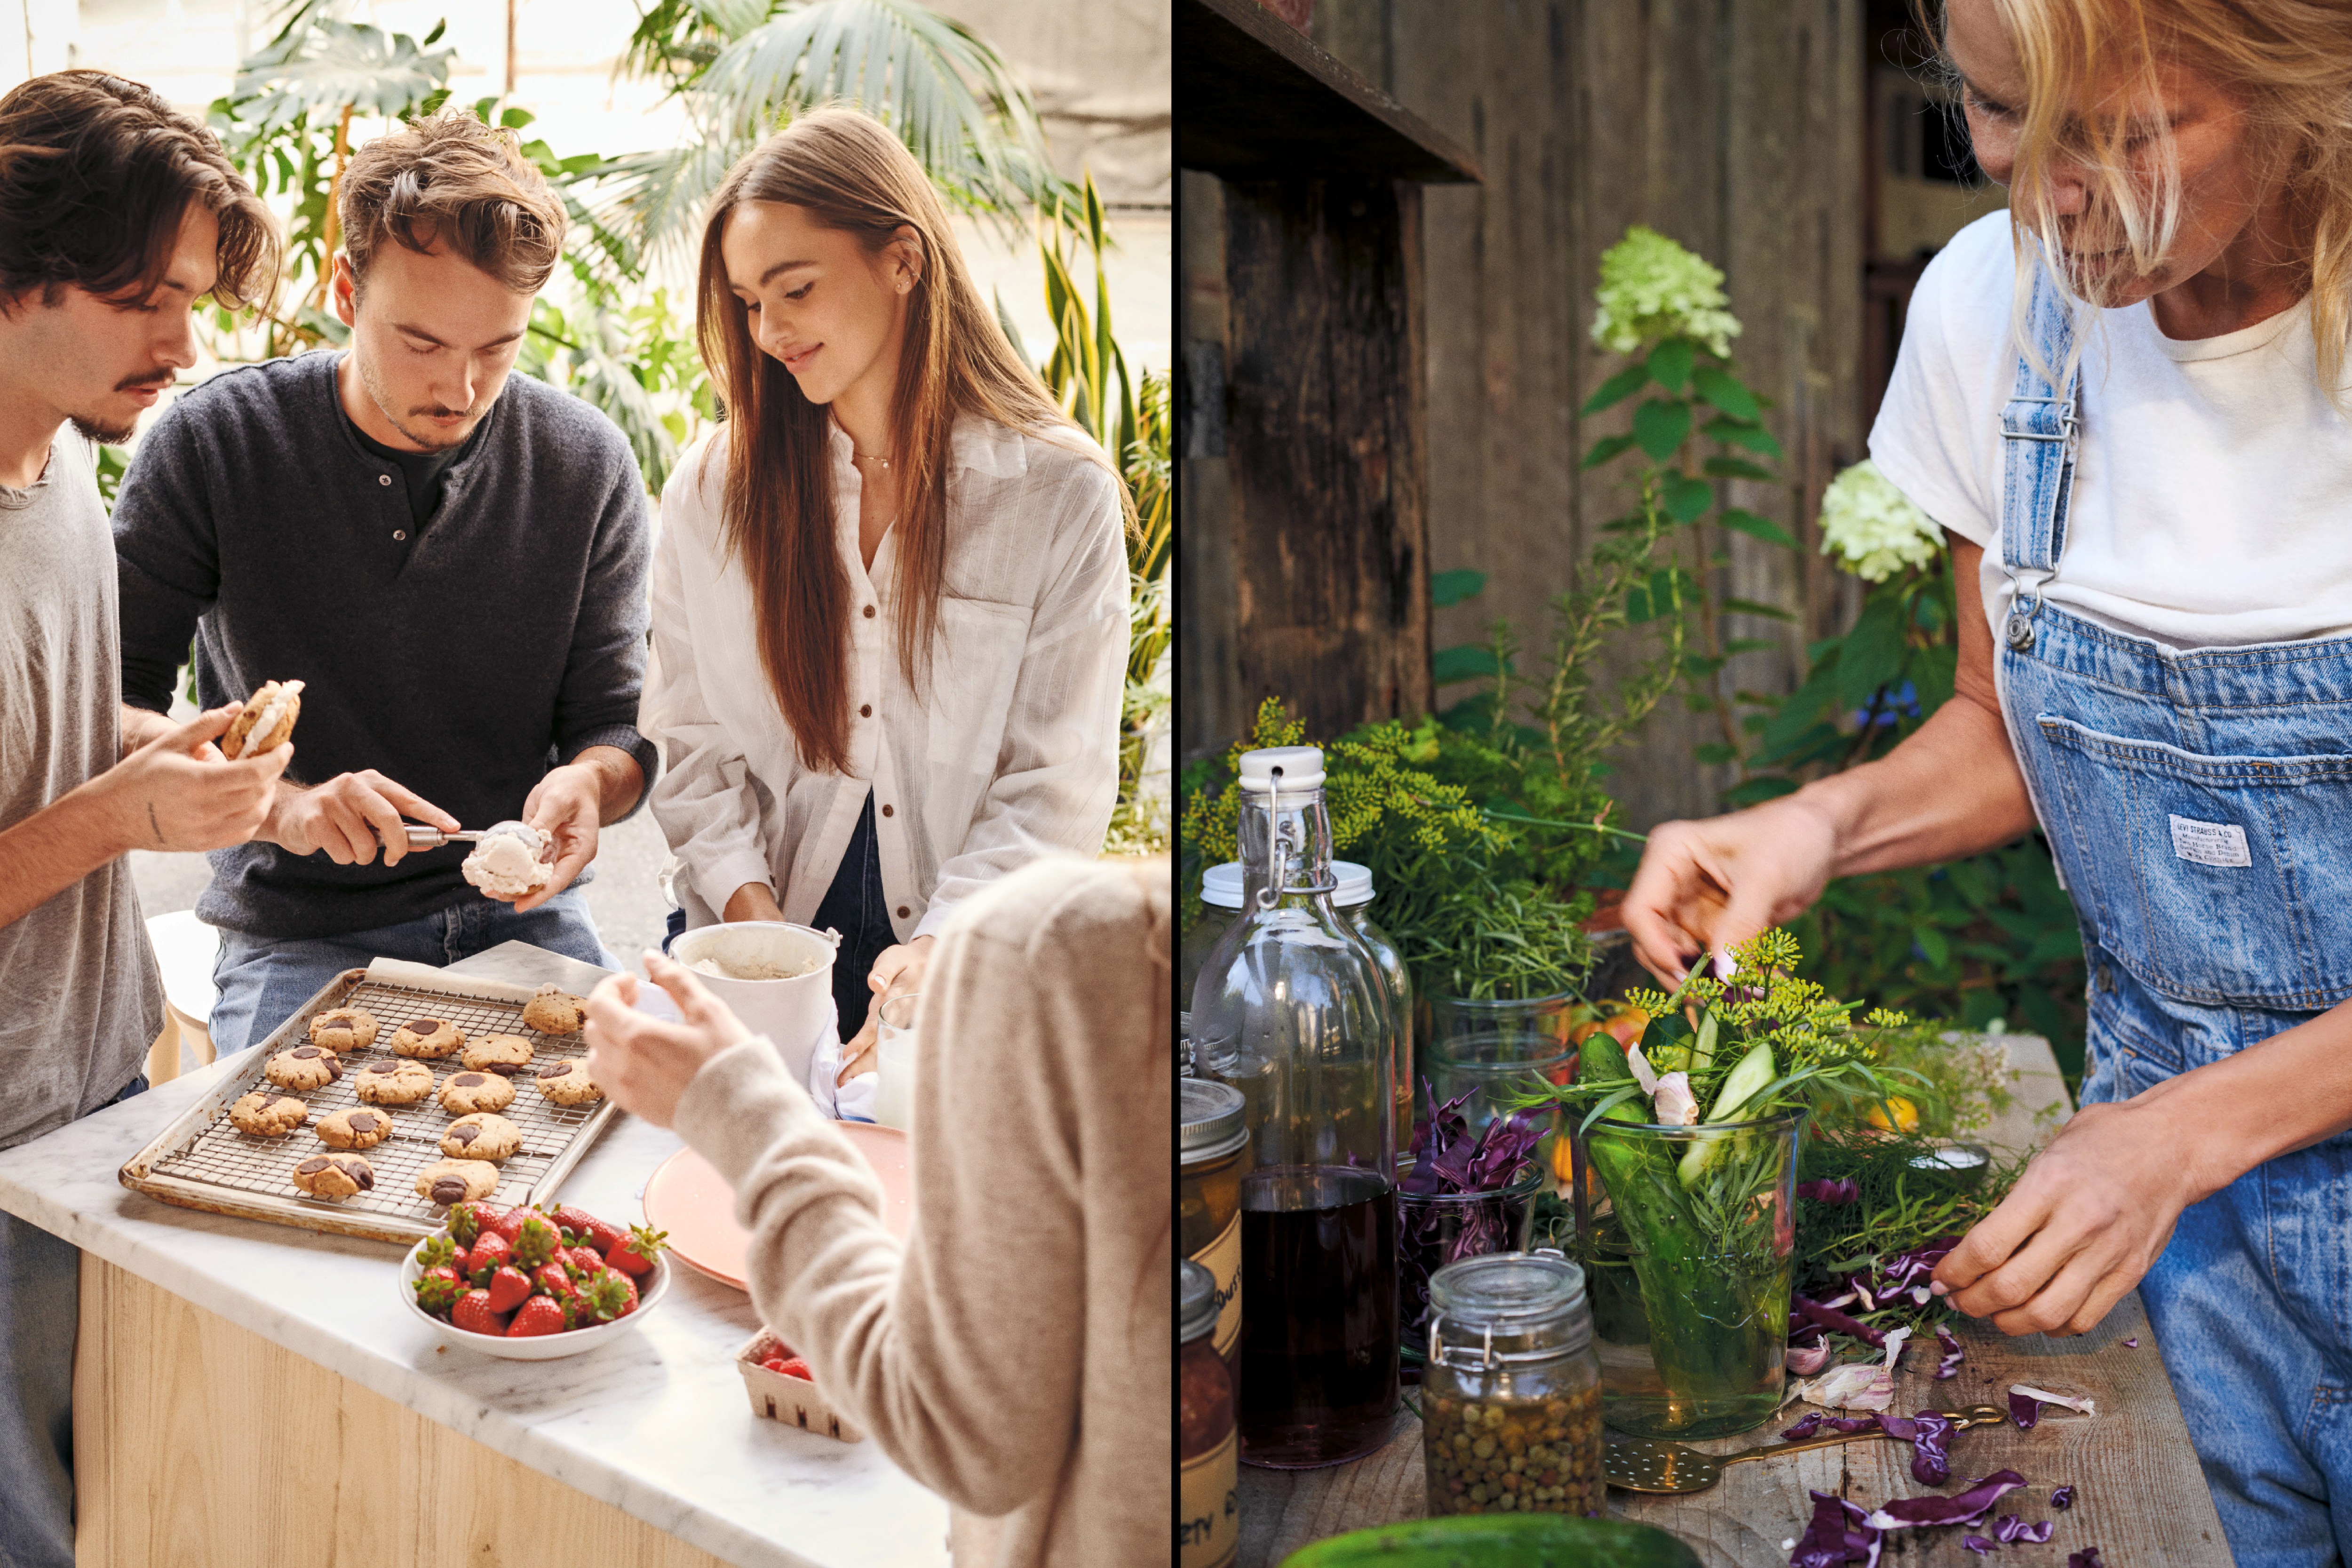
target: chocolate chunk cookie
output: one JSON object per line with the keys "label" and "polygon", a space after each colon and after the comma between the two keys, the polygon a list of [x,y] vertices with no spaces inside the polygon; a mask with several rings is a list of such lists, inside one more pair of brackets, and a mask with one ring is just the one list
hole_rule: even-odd
{"label": "chocolate chunk cookie", "polygon": [[257,1090],[242,1097],[230,1107],[229,1116],[233,1124],[241,1131],[258,1136],[281,1136],[302,1125],[308,1118],[307,1103],[291,1096],[267,1090]]}
{"label": "chocolate chunk cookie", "polygon": [[564,1061],[552,1064],[540,1070],[533,1080],[544,1098],[558,1106],[573,1107],[587,1104],[604,1098],[604,1091],[590,1079],[584,1062]]}
{"label": "chocolate chunk cookie", "polygon": [[341,1068],[335,1052],[314,1045],[305,1045],[278,1053],[265,1066],[265,1075],[271,1083],[289,1090],[306,1091],[322,1088],[341,1077]]}
{"label": "chocolate chunk cookie", "polygon": [[360,1100],[373,1105],[413,1105],[431,1094],[435,1080],[431,1070],[414,1059],[373,1061],[354,1075],[354,1092]]}
{"label": "chocolate chunk cookie", "polygon": [[462,1116],[448,1126],[439,1144],[443,1152],[451,1156],[473,1160],[501,1162],[518,1152],[521,1144],[521,1131],[513,1122],[494,1113],[483,1112]]}
{"label": "chocolate chunk cookie", "polygon": [[562,992],[552,984],[540,986],[523,1012],[523,1021],[529,1026],[548,1035],[569,1035],[578,1032],[584,1024],[584,1001],[580,997]]}
{"label": "chocolate chunk cookie", "polygon": [[498,1167],[485,1161],[469,1159],[451,1159],[428,1163],[419,1172],[415,1184],[416,1192],[438,1205],[487,1197],[496,1187],[499,1179]]}
{"label": "chocolate chunk cookie", "polygon": [[337,1201],[373,1189],[375,1176],[368,1161],[356,1153],[328,1156],[314,1156],[299,1163],[292,1173],[293,1184],[307,1194]]}
{"label": "chocolate chunk cookie", "polygon": [[389,1047],[393,1052],[403,1057],[426,1058],[442,1058],[457,1050],[465,1043],[465,1034],[446,1019],[426,1016],[410,1019],[394,1031]]}
{"label": "chocolate chunk cookie", "polygon": [[470,1039],[463,1049],[461,1060],[465,1068],[512,1078],[530,1063],[535,1047],[524,1037],[508,1034],[488,1034]]}
{"label": "chocolate chunk cookie", "polygon": [[366,1011],[356,1008],[336,1008],[320,1012],[313,1016],[309,1026],[310,1038],[313,1044],[338,1053],[348,1053],[366,1048],[373,1043],[379,1032],[378,1021]]}
{"label": "chocolate chunk cookie", "polygon": [[362,1150],[373,1147],[391,1136],[394,1120],[383,1112],[356,1108],[344,1108],[321,1118],[314,1129],[320,1139],[334,1148],[345,1150]]}
{"label": "chocolate chunk cookie", "polygon": [[441,1106],[457,1115],[502,1110],[515,1099],[515,1089],[509,1079],[494,1073],[467,1071],[453,1075],[444,1082],[439,1096]]}

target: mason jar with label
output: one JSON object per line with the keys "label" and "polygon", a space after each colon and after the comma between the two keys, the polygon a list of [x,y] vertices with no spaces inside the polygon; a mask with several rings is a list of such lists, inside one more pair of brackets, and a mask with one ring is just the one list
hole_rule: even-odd
{"label": "mason jar with label", "polygon": [[1180,1137],[1179,1243],[1184,1256],[1209,1269],[1220,1307],[1214,1329],[1214,1348],[1238,1375],[1242,1318],[1239,1279],[1242,1258],[1240,1205],[1242,1182],[1247,1169],[1249,1136],[1244,1124],[1244,1102],[1241,1092],[1227,1085],[1200,1078],[1180,1082],[1181,1132]]}
{"label": "mason jar with label", "polygon": [[[1331,900],[1340,915],[1371,949],[1388,991],[1396,1041],[1397,1149],[1401,1154],[1411,1148],[1415,1086],[1412,986],[1396,943],[1370,918],[1376,889],[1370,870],[1360,864],[1334,860],[1330,866],[1337,886]],[[1223,931],[1239,920],[1244,900],[1244,869],[1237,860],[1207,868],[1202,880],[1202,914],[1185,933],[1181,943],[1179,998],[1190,999],[1202,964]]]}
{"label": "mason jar with label", "polygon": [[1216,1284],[1202,1266],[1187,1258],[1180,1262],[1180,1489],[1176,1527],[1179,1568],[1225,1568],[1236,1559],[1239,1535],[1235,1407],[1231,1369],[1212,1343],[1220,1311]]}
{"label": "mason jar with label", "polygon": [[1600,1364],[1591,1346],[1591,1321],[1582,1268],[1554,1253],[1490,1254],[1444,1267],[1432,1279],[1422,1406],[1429,1514],[1537,1512],[1597,1515],[1604,1511]]}

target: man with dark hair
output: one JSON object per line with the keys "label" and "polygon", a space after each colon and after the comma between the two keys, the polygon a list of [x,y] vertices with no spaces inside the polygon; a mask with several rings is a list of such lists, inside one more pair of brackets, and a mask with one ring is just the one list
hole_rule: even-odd
{"label": "man with dark hair", "polygon": [[[381,955],[441,965],[512,938],[612,967],[573,882],[594,857],[599,827],[636,808],[656,768],[655,750],[635,729],[648,617],[646,492],[626,440],[598,411],[513,370],[533,301],[561,255],[565,209],[509,132],[447,108],[360,149],[342,176],[332,301],[352,333],[347,347],[226,370],[180,399],[142,439],[114,511],[122,624],[124,725],[136,734],[163,728],[175,668],[194,632],[196,688],[205,702],[242,697],[268,679],[303,679],[302,757],[255,842],[219,852],[196,912],[223,931],[211,1033],[224,1054],[265,1037],[336,973]],[[504,902],[478,892],[462,879],[463,844],[410,852],[404,817],[448,831],[520,818],[548,839],[545,884]]]}
{"label": "man with dark hair", "polygon": [[[133,847],[197,851],[243,843],[264,821],[291,747],[229,763],[214,744],[236,713],[229,705],[134,740],[119,728],[115,569],[89,443],[124,440],[141,412],[195,358],[191,319],[200,301],[247,304],[268,286],[278,248],[273,222],[205,130],[145,88],[93,70],[37,77],[0,97],[0,1147],[25,1142],[144,1088],[140,1064],[164,1021],[161,981],[123,854]],[[70,1384],[77,1324],[79,1250],[31,1225],[0,1215],[0,1561],[12,1568],[65,1568],[74,1561]]]}

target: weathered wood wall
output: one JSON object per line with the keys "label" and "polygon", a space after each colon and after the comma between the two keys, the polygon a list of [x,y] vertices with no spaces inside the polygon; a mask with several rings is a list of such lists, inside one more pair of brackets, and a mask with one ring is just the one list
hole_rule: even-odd
{"label": "weathered wood wall", "polygon": [[[1804,555],[1729,535],[1728,592],[1805,607],[1804,625],[1737,620],[1730,634],[1775,638],[1775,650],[1742,656],[1727,672],[1734,687],[1786,691],[1800,676],[1803,642],[1841,626],[1853,595],[1818,555],[1812,521],[1821,489],[1838,468],[1864,455],[1857,372],[1862,322],[1864,16],[1863,0],[1317,0],[1314,38],[1480,159],[1484,184],[1428,188],[1423,200],[1429,571],[1470,567],[1490,574],[1481,596],[1434,614],[1433,646],[1483,639],[1487,621],[1505,617],[1534,643],[1597,526],[1625,509],[1622,481],[1576,473],[1578,457],[1596,437],[1625,427],[1626,410],[1583,421],[1575,410],[1616,363],[1589,338],[1599,255],[1633,223],[1649,223],[1721,266],[1745,332],[1734,344],[1740,374],[1776,404],[1768,418],[1788,450],[1784,485],[1734,484],[1731,502],[1779,520],[1806,543]],[[1233,570],[1188,549],[1183,726],[1188,753],[1230,740],[1260,691],[1218,655],[1222,605],[1236,590]],[[1638,825],[1712,810],[1727,776],[1692,765],[1693,747],[1718,736],[1714,721],[1670,701],[1618,762],[1617,794]],[[1222,301],[1217,182],[1188,174],[1182,191],[1188,367]],[[1208,464],[1186,463],[1185,526],[1229,506]]]}

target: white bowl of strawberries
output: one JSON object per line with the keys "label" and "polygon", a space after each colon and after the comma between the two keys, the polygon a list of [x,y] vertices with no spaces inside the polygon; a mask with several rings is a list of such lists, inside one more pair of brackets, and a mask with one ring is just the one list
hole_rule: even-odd
{"label": "white bowl of strawberries", "polygon": [[572,1205],[505,1209],[477,1202],[453,1205],[446,1226],[412,1249],[402,1264],[400,1288],[407,1307],[452,1343],[509,1360],[550,1360],[578,1354],[627,1332],[666,1296],[672,1276],[662,1234],[639,1226],[624,1230]]}

